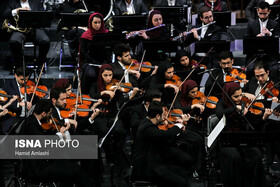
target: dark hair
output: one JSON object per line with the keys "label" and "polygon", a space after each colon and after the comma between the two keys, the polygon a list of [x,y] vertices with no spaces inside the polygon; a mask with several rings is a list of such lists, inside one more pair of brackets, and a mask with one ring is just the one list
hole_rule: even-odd
{"label": "dark hair", "polygon": [[130,47],[128,45],[121,43],[117,45],[116,44],[114,52],[117,58],[119,55],[119,57],[123,57],[122,56],[124,52],[129,52],[130,51]]}
{"label": "dark hair", "polygon": [[157,89],[153,88],[151,88],[147,90],[144,96],[144,101],[146,102],[150,102],[150,103],[152,102],[154,98],[160,98],[162,97],[162,93]]}
{"label": "dark hair", "polygon": [[97,14],[93,16],[91,20],[91,23],[93,21],[94,17],[96,17],[100,19],[102,22],[103,20],[103,18],[98,14]]}
{"label": "dark hair", "polygon": [[259,61],[255,64],[254,69],[254,70],[263,69],[264,69],[266,73],[268,70],[269,70],[267,65],[262,61]]}
{"label": "dark hair", "polygon": [[233,56],[232,52],[228,51],[223,51],[219,54],[218,58],[220,62],[223,58],[224,59],[230,58],[232,61],[233,58]]}
{"label": "dark hair", "polygon": [[199,14],[199,15],[202,19],[203,18],[203,14],[206,12],[212,11],[211,10],[209,7],[205,6],[204,6],[200,9]]}
{"label": "dark hair", "polygon": [[264,1],[265,2],[261,2],[258,4],[258,8],[262,9],[263,10],[267,8],[269,10],[270,10],[270,6],[269,3],[268,3]]}
{"label": "dark hair", "polygon": [[38,101],[35,106],[34,113],[37,114],[41,114],[43,112],[48,113],[51,109],[53,105],[52,104],[51,100],[49,99],[42,99],[38,100]]}
{"label": "dark hair", "polygon": [[149,118],[154,118],[157,117],[155,116],[159,114],[160,116],[163,112],[163,110],[164,104],[161,102],[156,101],[152,101],[150,105],[149,106],[148,110],[147,115]]}
{"label": "dark hair", "polygon": [[50,99],[55,98],[53,99],[58,99],[59,98],[61,93],[66,93],[66,90],[65,89],[60,87],[56,87],[56,88],[51,89],[50,94]]}
{"label": "dark hair", "polygon": [[[17,69],[16,67],[15,74],[18,76],[23,76],[24,72],[23,71],[23,67],[18,67]],[[26,68],[25,69],[25,75],[26,77],[30,75],[30,71]]]}

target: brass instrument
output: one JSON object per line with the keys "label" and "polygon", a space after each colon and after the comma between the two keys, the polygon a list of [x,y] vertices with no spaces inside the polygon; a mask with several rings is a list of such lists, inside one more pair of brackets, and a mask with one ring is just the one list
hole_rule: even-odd
{"label": "brass instrument", "polygon": [[30,32],[32,28],[22,28],[18,26],[19,16],[20,15],[16,15],[15,17],[14,15],[14,21],[15,19],[16,26],[13,26],[10,21],[9,19],[5,19],[2,25],[2,29],[5,30],[3,29],[7,29],[7,32],[17,31],[22,33],[26,33]]}

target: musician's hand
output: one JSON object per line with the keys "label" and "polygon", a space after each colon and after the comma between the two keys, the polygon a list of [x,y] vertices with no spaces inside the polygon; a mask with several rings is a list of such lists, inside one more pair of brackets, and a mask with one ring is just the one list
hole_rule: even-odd
{"label": "musician's hand", "polygon": [[143,37],[145,39],[149,39],[149,37],[147,35],[145,30],[140,30],[138,34],[138,35]]}
{"label": "musician's hand", "polygon": [[109,95],[111,99],[114,97],[115,93],[113,91],[105,90],[101,92],[101,96],[102,95],[106,94]]}
{"label": "musician's hand", "polygon": [[249,80],[245,79],[244,79],[241,81],[245,84],[249,82]]}
{"label": "musician's hand", "polygon": [[179,88],[175,85],[171,84],[166,84],[165,83],[164,88],[173,88],[174,89],[174,93],[175,93],[179,92]]}
{"label": "musician's hand", "polygon": [[197,29],[195,27],[193,30],[192,28],[190,32],[192,32],[195,39],[196,38],[198,41],[200,38],[200,37],[197,32]]}
{"label": "musician's hand", "polygon": [[181,116],[183,120],[183,122],[185,122],[189,121],[190,117],[191,118],[190,114],[185,114],[181,115]]}
{"label": "musician's hand", "polygon": [[204,111],[205,107],[203,105],[199,104],[193,104],[192,106],[191,104],[191,109],[198,108],[200,109],[200,113],[202,113]]}
{"label": "musician's hand", "polygon": [[138,31],[133,31],[129,33],[128,32],[127,37],[135,37],[132,35],[136,35],[134,34],[138,33]]}
{"label": "musician's hand", "polygon": [[132,93],[129,98],[130,99],[131,99],[138,93],[139,89],[140,88],[134,87],[133,86],[133,90]]}
{"label": "musician's hand", "polygon": [[263,26],[262,31],[263,36],[267,35],[270,36],[273,34],[266,28],[264,27]]}
{"label": "musician's hand", "polygon": [[156,74],[158,67],[159,66],[155,66],[155,67],[150,76],[154,75],[155,74]]}
{"label": "musician's hand", "polygon": [[247,97],[250,101],[254,101],[256,97],[255,95],[248,93],[243,93],[243,96]]}
{"label": "musician's hand", "polygon": [[26,7],[22,7],[15,9],[17,10],[17,14],[19,14],[19,11],[22,10],[30,10],[30,8]]}
{"label": "musician's hand", "polygon": [[75,129],[76,129],[78,124],[76,120],[70,119],[69,118],[69,122],[72,126],[73,124]]}
{"label": "musician's hand", "polygon": [[12,95],[14,96],[10,99],[9,103],[10,102],[12,103],[18,99],[18,96],[17,95]]}
{"label": "musician's hand", "polygon": [[274,102],[278,103],[279,99],[276,97],[272,97],[272,102]]}
{"label": "musician's hand", "polygon": [[66,126],[62,126],[60,129],[60,131],[63,135],[64,136],[66,135],[64,133],[68,130],[69,130],[70,126],[71,127],[70,123],[65,123]]}
{"label": "musician's hand", "polygon": [[266,120],[273,112],[273,110],[269,108],[266,108],[263,116],[263,120]]}
{"label": "musician's hand", "polygon": [[140,78],[141,74],[139,71],[133,70],[128,70],[129,73],[132,74],[138,79]]}
{"label": "musician's hand", "polygon": [[8,111],[7,109],[3,109],[3,108],[0,104],[0,109],[4,110],[1,112],[0,113],[0,117],[5,115],[9,112]]}
{"label": "musician's hand", "polygon": [[99,109],[93,109],[93,112],[90,118],[91,118],[91,122],[92,121],[99,115],[100,111]]}

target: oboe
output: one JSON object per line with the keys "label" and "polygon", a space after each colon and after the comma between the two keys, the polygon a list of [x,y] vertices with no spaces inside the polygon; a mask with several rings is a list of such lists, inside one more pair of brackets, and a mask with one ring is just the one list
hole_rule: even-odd
{"label": "oboe", "polygon": [[[161,24],[161,25],[144,30],[147,31],[145,32],[149,31],[159,28],[165,26],[165,24]],[[125,38],[128,39],[132,37],[134,37],[140,34],[138,33],[141,31],[138,31],[130,35],[125,36],[127,37]]]}
{"label": "oboe", "polygon": [[[173,38],[172,41],[176,41],[182,38],[183,37],[187,36],[189,34],[193,32],[189,31],[185,33],[182,33],[179,35]],[[198,30],[203,29],[201,28],[208,27],[210,25],[214,24],[216,21],[214,21],[210,23],[202,26],[196,29]]]}

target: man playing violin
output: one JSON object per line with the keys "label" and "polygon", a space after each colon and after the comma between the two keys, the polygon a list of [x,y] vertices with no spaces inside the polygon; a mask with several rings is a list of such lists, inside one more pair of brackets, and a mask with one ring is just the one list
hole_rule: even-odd
{"label": "man playing violin", "polygon": [[[176,138],[178,134],[183,132],[184,128],[183,122],[188,121],[189,116],[183,114],[181,121],[175,123],[173,127],[167,130],[160,130],[158,127],[161,123],[166,117],[163,103],[157,101],[153,101],[149,106],[147,114],[147,118],[143,120],[141,126],[139,126],[136,136],[135,145],[134,164],[133,162],[134,170],[133,175],[137,181],[139,179],[150,180],[158,184],[163,184],[166,186],[190,186],[187,176],[184,169],[191,167],[192,162],[189,158],[189,155],[168,143],[172,138]],[[176,166],[171,164],[171,162],[176,163]]]}
{"label": "man playing violin", "polygon": [[[14,79],[9,80],[5,81],[5,84],[3,85],[3,89],[6,93],[10,95],[17,95],[20,101],[14,101],[7,109],[12,112],[16,112],[17,116],[16,118],[10,116],[6,116],[2,118],[2,132],[6,134],[11,126],[16,122],[16,119],[23,118],[25,115],[25,106],[24,93],[21,93],[21,90],[27,82],[29,78],[30,74],[30,73],[27,68],[25,71],[25,78],[24,75],[23,69],[22,67],[18,67],[15,72]],[[28,102],[31,100],[31,96],[27,94],[27,107],[26,107],[28,111],[32,108],[32,103]]]}
{"label": "man playing violin", "polygon": [[[277,102],[279,101],[279,95],[275,94],[274,91],[276,92],[278,91],[279,93],[279,84],[271,87],[271,89],[266,86],[268,86],[270,82],[274,82],[270,76],[269,70],[266,64],[261,61],[259,61],[254,67],[254,71],[255,77],[251,78],[248,84],[247,83],[243,89],[244,92],[248,92],[247,97],[253,100],[254,98],[259,99],[272,98],[272,101]],[[272,93],[271,95],[267,90],[269,90],[269,88]]]}
{"label": "man playing violin", "polygon": [[[228,51],[223,51],[219,54],[218,58],[219,62],[219,68],[214,69],[208,74],[210,74],[205,86],[205,95],[209,95],[208,94],[214,83],[216,78],[217,78],[217,82],[216,82],[211,94],[212,95],[217,97],[220,98],[222,93],[221,89],[224,85],[227,82],[236,81],[240,78],[245,76],[245,79],[241,80],[240,81],[244,83],[247,83],[246,76],[245,74],[239,72],[237,69],[233,68],[234,61],[232,52]],[[233,70],[236,73],[232,73]],[[238,76],[237,78],[235,77]],[[220,85],[221,87],[218,86]]]}
{"label": "man playing violin", "polygon": [[[73,186],[74,182],[78,186],[94,186],[92,180],[88,176],[81,168],[80,166],[68,160],[57,160],[53,159],[51,160],[36,159],[32,160],[26,160],[23,165],[28,168],[29,174],[31,176],[36,176],[37,178],[46,180],[47,179],[51,181],[59,181],[61,186]],[[20,134],[27,135],[49,135],[42,127],[42,121],[50,117],[52,113],[53,105],[52,101],[48,99],[41,99],[36,103],[34,111],[26,120],[26,121],[21,128]],[[67,131],[70,127],[69,125],[65,127],[61,127],[60,131]]]}

